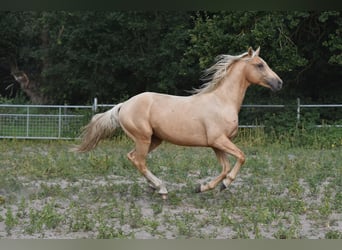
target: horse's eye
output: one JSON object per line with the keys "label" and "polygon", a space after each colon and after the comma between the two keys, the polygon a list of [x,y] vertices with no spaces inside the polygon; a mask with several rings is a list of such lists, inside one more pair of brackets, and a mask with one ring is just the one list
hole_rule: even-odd
{"label": "horse's eye", "polygon": [[264,64],[263,63],[260,63],[256,64],[256,67],[259,69],[263,69],[264,68]]}

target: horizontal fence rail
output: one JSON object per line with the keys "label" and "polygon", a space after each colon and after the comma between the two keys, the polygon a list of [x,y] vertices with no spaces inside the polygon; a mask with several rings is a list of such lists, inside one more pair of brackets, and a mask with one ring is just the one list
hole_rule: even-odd
{"label": "horizontal fence rail", "polygon": [[[14,105],[0,104],[0,138],[35,139],[73,139],[78,138],[80,132],[80,128],[87,124],[93,115],[98,112],[102,112],[116,105],[113,104],[98,104],[96,97],[93,104],[88,106],[74,105]],[[257,111],[263,114],[267,112],[272,112],[280,117],[285,109],[289,109],[292,113],[296,123],[298,124],[306,117],[302,117],[305,112],[303,109],[328,108],[342,108],[342,104],[301,104],[299,99],[297,99],[297,105],[281,105],[247,104],[243,105],[240,114],[241,118],[239,127],[244,128],[250,128],[265,127],[262,121],[255,122],[255,120],[249,121],[243,118],[250,116],[244,113],[250,112],[257,116]],[[342,127],[342,125],[317,124],[316,127]]]}
{"label": "horizontal fence rail", "polygon": [[65,105],[61,106],[55,105],[10,105],[2,104],[0,107],[0,138],[34,139],[69,139],[76,138],[80,127],[84,126],[87,117],[91,116],[92,106],[71,106]]}

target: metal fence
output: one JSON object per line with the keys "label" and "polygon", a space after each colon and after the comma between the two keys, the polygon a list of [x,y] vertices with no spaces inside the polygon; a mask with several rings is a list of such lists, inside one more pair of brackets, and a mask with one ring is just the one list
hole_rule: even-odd
{"label": "metal fence", "polygon": [[[35,139],[73,139],[79,137],[80,128],[89,122],[92,115],[100,111],[113,107],[115,104],[98,104],[96,99],[94,99],[94,104],[87,106],[53,105],[14,105],[0,104],[0,138]],[[299,98],[296,105],[242,105],[242,111],[250,109],[257,110],[262,110],[263,113],[276,109],[280,112],[289,107],[293,110],[294,119],[299,123],[302,119],[303,109],[322,108],[342,108],[342,104],[324,104],[315,105],[301,104]],[[259,120],[260,124],[248,122],[238,126],[248,128],[263,127],[263,122]],[[322,127],[322,124],[317,124],[316,127]],[[333,125],[336,127],[342,127],[342,125]],[[331,125],[324,125],[327,126],[333,126]]]}
{"label": "metal fence", "polygon": [[81,128],[85,123],[87,117],[91,116],[92,106],[70,106],[40,105],[6,105],[2,104],[0,107],[0,138],[36,139],[69,139],[77,137],[80,126]]}

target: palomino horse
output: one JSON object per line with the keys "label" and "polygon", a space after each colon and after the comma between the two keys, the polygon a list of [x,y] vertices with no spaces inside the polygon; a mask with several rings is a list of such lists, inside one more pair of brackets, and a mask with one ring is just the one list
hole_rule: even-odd
{"label": "palomino horse", "polygon": [[[97,114],[93,117],[89,124],[84,127],[81,144],[73,150],[80,152],[86,152],[96,147],[100,140],[107,138],[112,135],[116,127],[121,127],[124,131],[135,143],[135,148],[127,154],[128,158],[140,172],[161,195],[163,199],[167,198],[167,190],[163,182],[148,170],[146,163],[146,158],[149,152],[156,148],[164,140],[177,145],[211,147],[214,151],[222,167],[221,174],[208,183],[200,185],[195,191],[202,192],[215,188],[222,181],[221,190],[226,188],[235,179],[240,168],[245,161],[245,155],[231,140],[237,134],[238,126],[238,114],[247,88],[252,84],[257,84],[275,91],[280,90],[282,86],[282,81],[276,73],[272,71],[263,59],[259,57],[260,47],[255,51],[251,47],[247,52],[237,56],[224,55],[220,56],[216,64],[206,70],[206,77],[208,81],[199,89],[195,89],[192,96],[176,96],[147,92],[139,94],[103,113]],[[236,163],[231,170],[227,154],[233,155],[236,159]]]}

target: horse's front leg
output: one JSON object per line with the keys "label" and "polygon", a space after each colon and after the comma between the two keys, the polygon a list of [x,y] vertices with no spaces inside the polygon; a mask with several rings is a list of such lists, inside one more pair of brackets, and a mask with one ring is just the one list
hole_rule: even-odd
{"label": "horse's front leg", "polygon": [[219,149],[215,148],[213,148],[214,151],[218,160],[222,167],[222,170],[219,176],[218,176],[214,179],[205,185],[201,184],[197,187],[195,191],[198,192],[204,192],[215,188],[227,175],[230,170],[230,165],[225,152]]}
{"label": "horse's front leg", "polygon": [[234,166],[231,171],[227,174],[226,178],[222,181],[221,191],[228,187],[236,178],[237,175],[242,165],[244,164],[245,160],[245,156],[243,152],[234,144],[227,138],[223,139],[219,143],[224,151],[236,157],[236,162]]}
{"label": "horse's front leg", "polygon": [[[222,181],[221,191],[229,186],[233,180],[234,181],[241,167],[245,161],[245,155],[236,145],[232,143],[228,137],[223,135],[213,142],[212,147],[216,149],[216,154],[220,162],[223,167],[221,174],[215,179],[206,185],[201,185],[198,191],[203,192],[215,188],[218,183]],[[236,157],[236,162],[232,170],[229,172],[230,168],[228,160],[225,155],[226,153],[230,154]]]}

